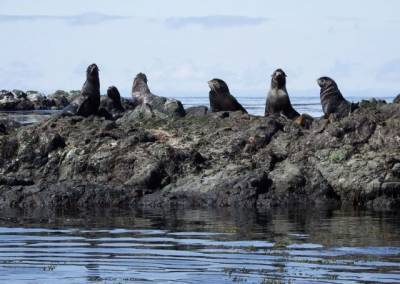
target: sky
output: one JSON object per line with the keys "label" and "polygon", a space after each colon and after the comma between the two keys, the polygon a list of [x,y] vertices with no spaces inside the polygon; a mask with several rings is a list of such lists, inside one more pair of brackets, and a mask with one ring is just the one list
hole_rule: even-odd
{"label": "sky", "polygon": [[232,93],[243,96],[265,95],[270,82],[270,76],[275,69],[282,68],[288,74],[287,85],[290,94],[312,96],[320,94],[315,80],[322,75],[332,77],[338,84],[344,95],[389,96],[400,93],[400,4],[400,0],[274,0],[145,0],[88,0],[84,1],[68,0],[0,0],[0,32],[1,36],[0,69],[0,89],[38,90],[47,93],[60,89],[68,90],[80,89],[85,79],[85,68],[92,63],[97,63],[100,69],[101,87],[103,94],[110,85],[118,86],[124,96],[129,96],[133,78],[139,71],[147,74],[150,88],[155,94],[173,96],[208,95],[207,81],[213,78],[221,78],[227,82]]}

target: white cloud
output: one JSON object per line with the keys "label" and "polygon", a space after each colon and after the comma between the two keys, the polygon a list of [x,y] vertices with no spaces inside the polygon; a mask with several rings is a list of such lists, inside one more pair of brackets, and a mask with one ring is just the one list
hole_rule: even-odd
{"label": "white cloud", "polygon": [[21,22],[44,21],[63,21],[69,24],[74,25],[94,25],[109,21],[127,19],[130,17],[112,15],[108,15],[99,13],[87,13],[83,14],[66,16],[44,15],[0,15],[0,22]]}
{"label": "white cloud", "polygon": [[260,25],[266,22],[268,18],[258,17],[237,16],[227,15],[209,15],[211,16],[193,17],[179,17],[169,18],[164,21],[167,27],[176,29],[196,25],[209,29],[214,28],[225,28],[247,26],[253,26]]}

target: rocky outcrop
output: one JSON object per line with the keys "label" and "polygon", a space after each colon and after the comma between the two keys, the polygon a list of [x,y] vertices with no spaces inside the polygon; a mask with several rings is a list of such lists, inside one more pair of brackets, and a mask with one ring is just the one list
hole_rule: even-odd
{"label": "rocky outcrop", "polygon": [[0,111],[18,111],[41,110],[54,110],[61,109],[68,105],[71,100],[76,96],[75,92],[73,91],[69,93],[62,91],[57,91],[53,94],[47,96],[41,93],[34,91],[29,91],[25,92],[18,90],[8,91],[4,90],[0,92]]}
{"label": "rocky outcrop", "polygon": [[[68,92],[60,90],[46,96],[45,94],[35,91],[29,91],[25,92],[18,90],[8,91],[3,89],[0,93],[0,111],[23,111],[46,110],[61,110],[70,104],[74,99],[80,95],[81,91],[72,91]],[[122,105],[125,110],[131,110],[135,108],[136,104],[133,100],[121,97],[121,101]],[[101,100],[105,102],[102,104],[107,104],[107,96],[101,96]]]}
{"label": "rocky outcrop", "polygon": [[3,135],[5,135],[13,131],[17,128],[20,127],[20,123],[17,122],[11,119],[10,119],[5,115],[0,114],[0,136]]}
{"label": "rocky outcrop", "polygon": [[400,110],[396,104],[374,104],[359,108],[347,118],[332,122],[325,120],[315,121],[309,130],[281,117],[258,117],[238,112],[225,112],[209,113],[204,109],[191,110],[185,118],[169,117],[145,104],[131,111],[127,111],[118,121],[108,121],[96,116],[84,117],[53,117],[41,123],[18,128],[0,136],[0,208],[34,208],[69,209],[148,206],[222,206],[259,208],[284,207],[296,204],[305,204],[315,206],[359,206],[381,209],[400,208]]}
{"label": "rocky outcrop", "polygon": [[399,104],[400,102],[400,94],[398,95],[394,98],[393,103]]}

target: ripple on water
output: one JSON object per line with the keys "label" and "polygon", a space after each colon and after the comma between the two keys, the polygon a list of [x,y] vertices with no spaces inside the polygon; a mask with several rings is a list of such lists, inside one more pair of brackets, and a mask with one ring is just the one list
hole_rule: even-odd
{"label": "ripple on water", "polygon": [[[153,213],[147,216],[137,215],[132,225],[121,216],[115,219],[103,219],[104,226],[99,226],[99,220],[91,224],[63,226],[61,216],[55,229],[52,225],[24,224],[20,225],[0,224],[0,282],[25,283],[75,283],[97,282],[116,283],[161,283],[197,283],[201,282],[228,283],[243,281],[247,283],[284,283],[288,281],[298,283],[317,283],[400,282],[400,257],[399,222],[397,217],[368,214],[331,212],[328,217],[313,214],[309,215],[297,212],[296,219],[291,214],[239,215],[215,212],[193,211],[188,210],[180,214]],[[374,234],[364,235],[357,232],[367,228],[377,230]],[[352,237],[350,246],[341,236]],[[385,232],[385,238],[378,237]],[[347,228],[341,232],[342,225]]]}

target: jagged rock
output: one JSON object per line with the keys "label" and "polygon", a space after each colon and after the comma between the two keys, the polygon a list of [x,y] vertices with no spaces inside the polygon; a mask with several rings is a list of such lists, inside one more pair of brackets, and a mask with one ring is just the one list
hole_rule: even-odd
{"label": "jagged rock", "polygon": [[200,117],[205,116],[208,112],[208,107],[204,106],[196,106],[194,107],[190,107],[186,109],[186,116],[190,117],[191,116]]}
{"label": "jagged rock", "polygon": [[14,90],[11,92],[4,90],[0,91],[0,110],[13,111],[19,111],[42,110],[57,110],[62,109],[70,103],[75,96],[74,92],[69,93],[62,91],[56,91],[55,93],[48,96],[36,91],[27,91],[26,93],[20,90]]}
{"label": "jagged rock", "polygon": [[394,98],[393,103],[399,104],[400,102],[400,94],[398,95]]}
{"label": "jagged rock", "polygon": [[67,209],[146,206],[222,206],[258,208],[263,209],[278,206],[283,207],[295,204],[305,204],[309,206],[363,206],[378,209],[398,208],[400,204],[400,110],[396,104],[379,104],[366,108],[361,107],[347,117],[333,122],[327,120],[315,121],[308,129],[282,117],[258,117],[238,112],[205,113],[204,109],[189,112],[185,117],[177,119],[146,104],[141,104],[133,110],[127,110],[117,121],[108,121],[99,116],[79,117],[53,117],[37,124],[8,130],[0,134],[0,207]]}

